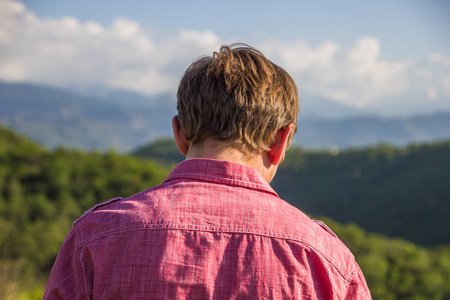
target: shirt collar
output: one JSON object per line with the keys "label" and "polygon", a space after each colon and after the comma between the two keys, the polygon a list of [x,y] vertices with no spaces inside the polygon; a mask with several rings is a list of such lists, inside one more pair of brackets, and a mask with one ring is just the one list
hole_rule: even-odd
{"label": "shirt collar", "polygon": [[237,186],[259,190],[267,192],[279,197],[277,194],[257,170],[251,167],[226,161],[202,158],[186,159],[176,166],[169,175],[164,182],[166,182],[177,179],[192,179]]}

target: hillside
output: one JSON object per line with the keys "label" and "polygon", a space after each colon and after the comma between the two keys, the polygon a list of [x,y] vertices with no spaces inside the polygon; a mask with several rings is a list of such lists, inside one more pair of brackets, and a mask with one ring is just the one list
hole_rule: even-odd
{"label": "hillside", "polygon": [[[93,205],[115,196],[128,196],[148,187],[159,184],[168,173],[169,169],[150,161],[114,153],[86,152],[63,149],[49,151],[7,129],[0,127],[0,299],[40,299],[50,270],[59,248],[70,228],[72,222]],[[354,254],[364,273],[374,299],[448,299],[450,295],[450,248],[446,247],[427,249],[399,239],[389,239],[382,236],[368,233],[353,224],[344,225],[328,220],[324,220],[350,249]]]}
{"label": "hillside", "polygon": [[171,170],[151,161],[146,161],[130,156],[121,156],[114,152],[83,152],[75,150],[59,149],[49,151],[5,128],[0,126],[0,259],[17,259],[22,258],[32,263],[29,267],[31,272],[49,271],[62,240],[70,228],[72,222],[79,217],[82,213],[96,204],[118,196],[129,196],[142,190],[161,183]]}
{"label": "hillside", "polygon": [[399,148],[387,145],[382,145],[361,150],[354,149],[339,153],[305,151],[300,148],[294,148],[289,151],[272,184],[282,197],[289,202],[312,215],[326,215],[340,222],[354,222],[369,231],[378,232],[393,237],[400,237],[422,245],[431,245],[450,244],[450,226],[448,220],[450,213],[450,186],[447,181],[450,176],[450,141]]}
{"label": "hillside", "polygon": [[186,158],[182,155],[179,151],[173,138],[167,138],[165,139],[160,139],[153,142],[144,146],[138,148],[132,151],[131,154],[138,157],[150,159],[157,161],[164,164],[171,165],[176,164],[180,162]]}
{"label": "hillside", "polygon": [[[159,183],[167,176],[169,169],[148,160],[143,160],[110,152],[83,152],[74,150],[60,149],[49,151],[7,129],[0,127],[0,299],[41,299],[45,283],[59,248],[70,228],[71,223],[93,205],[115,196],[127,196]],[[327,219],[326,222],[353,252],[364,273],[374,299],[448,299],[450,295],[450,248],[446,247],[427,249],[399,239],[389,239],[382,236],[368,233],[353,224],[343,225]],[[160,144],[166,148],[168,142]]]}
{"label": "hillside", "polygon": [[[120,152],[129,151],[157,139],[172,136],[171,119],[176,113],[175,95],[161,95],[157,97],[149,97],[126,91],[107,91],[101,90],[83,94],[41,86],[26,84],[16,84],[0,82],[0,123],[12,128],[17,131],[50,148],[60,145],[87,150],[96,149],[104,150],[113,148]],[[385,119],[368,115],[363,112],[323,99],[306,95],[303,99],[299,120],[299,130],[293,142],[306,148],[327,148],[335,146],[342,148],[366,146],[386,142],[398,145],[405,145],[412,142],[425,142],[450,139],[450,112],[443,112],[439,114],[406,118]]]}

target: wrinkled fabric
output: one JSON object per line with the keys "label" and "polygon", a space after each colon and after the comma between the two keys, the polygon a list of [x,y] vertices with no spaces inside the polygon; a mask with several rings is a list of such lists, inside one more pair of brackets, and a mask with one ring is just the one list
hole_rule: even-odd
{"label": "wrinkled fabric", "polygon": [[76,221],[61,248],[47,284],[44,299],[370,299],[370,294],[362,273],[353,256],[340,240],[321,222],[313,221],[300,211],[281,199],[259,173],[253,168],[229,162],[207,159],[189,159],[176,166],[164,183],[127,198],[117,198],[95,206]]}

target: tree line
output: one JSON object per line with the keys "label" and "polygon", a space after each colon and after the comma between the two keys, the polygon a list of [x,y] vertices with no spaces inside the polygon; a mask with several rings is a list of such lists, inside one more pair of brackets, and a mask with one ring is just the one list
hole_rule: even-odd
{"label": "tree line", "polygon": [[[41,298],[45,284],[57,253],[74,220],[95,204],[117,196],[126,197],[162,182],[173,166],[173,161],[158,162],[153,160],[115,153],[114,151],[102,152],[86,152],[61,148],[53,150],[49,150],[5,128],[0,128],[0,299],[37,299]],[[450,248],[444,246],[437,248],[425,248],[403,240],[387,238],[381,235],[370,234],[353,224],[343,225],[331,220],[325,221],[353,252],[366,277],[374,299],[450,299]],[[287,155],[285,164],[291,159]]]}

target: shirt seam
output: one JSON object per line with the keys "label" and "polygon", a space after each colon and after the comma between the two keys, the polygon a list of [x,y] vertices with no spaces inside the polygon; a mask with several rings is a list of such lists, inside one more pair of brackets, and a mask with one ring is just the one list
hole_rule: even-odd
{"label": "shirt seam", "polygon": [[[353,268],[351,272],[349,274],[347,278],[344,277],[345,281],[344,283],[345,289],[343,292],[344,294],[344,296],[338,294],[339,299],[344,299],[345,297],[345,293],[346,295],[348,291],[347,291],[351,281],[350,282],[350,278],[354,275],[356,269],[353,264]],[[353,260],[353,263],[357,263],[356,262],[356,260]]]}
{"label": "shirt seam", "polygon": [[291,235],[285,235],[274,232],[261,232],[235,228],[225,227],[217,228],[206,226],[190,224],[174,224],[160,223],[158,224],[152,224],[142,227],[131,226],[113,230],[105,231],[79,243],[78,248],[81,248],[90,243],[98,239],[100,239],[110,235],[114,235],[132,231],[155,230],[189,230],[222,233],[236,233],[254,235],[262,236],[272,238],[276,238],[295,241],[307,245],[322,255],[339,273],[347,283],[349,277],[353,272],[353,271],[345,275],[336,265],[331,258],[311,243]]}
{"label": "shirt seam", "polygon": [[[83,287],[81,287],[82,291],[82,294],[86,294],[84,296],[85,299],[89,299],[88,294],[87,287],[87,283],[86,272],[85,267],[83,261],[83,251],[82,247],[78,247],[78,248],[80,252],[80,257],[79,257],[82,268],[83,280]],[[83,240],[81,228],[78,226],[76,226],[78,229],[81,239],[81,240],[80,244]],[[83,292],[83,288],[84,286],[84,290]]]}
{"label": "shirt seam", "polygon": [[348,278],[346,278],[346,281],[345,285],[347,289],[349,287],[351,282],[351,278],[355,275],[355,273],[357,270],[358,269],[354,267],[354,265],[356,262],[356,260],[351,261],[353,262],[353,268],[351,272],[349,274]]}
{"label": "shirt seam", "polygon": [[85,269],[85,268],[82,257],[83,251],[82,247],[81,249],[80,247],[80,260],[82,268],[83,278],[83,282],[85,298],[88,299],[87,282],[86,274]]}
{"label": "shirt seam", "polygon": [[273,194],[278,195],[271,187],[266,185],[245,180],[227,178],[223,176],[215,176],[202,173],[200,177],[198,173],[188,173],[184,172],[182,173],[178,173],[172,176],[168,175],[170,176],[163,182],[168,182],[174,180],[192,179],[196,180],[211,181],[211,179],[216,179],[212,182],[216,183],[231,184],[238,186],[247,188],[251,188]]}

